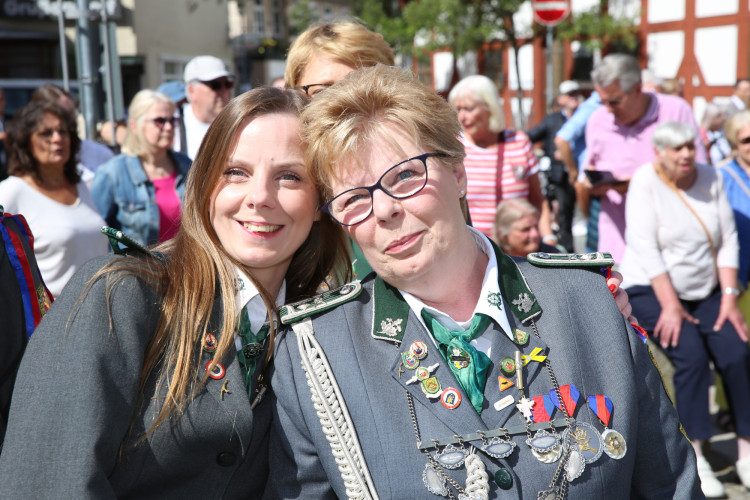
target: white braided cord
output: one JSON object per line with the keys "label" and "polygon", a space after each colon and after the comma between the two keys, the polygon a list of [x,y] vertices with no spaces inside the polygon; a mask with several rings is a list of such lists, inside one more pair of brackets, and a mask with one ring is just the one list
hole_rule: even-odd
{"label": "white braided cord", "polygon": [[479,456],[475,453],[470,453],[465,460],[465,466],[467,470],[467,478],[465,490],[466,495],[471,498],[475,498],[481,500],[488,500],[489,496],[489,478],[484,464]]}
{"label": "white braided cord", "polygon": [[328,441],[346,489],[347,497],[353,499],[379,500],[350,416],[343,397],[334,375],[322,348],[315,338],[311,320],[307,318],[291,325],[296,334],[301,361],[311,393],[311,398],[320,421],[322,430]]}

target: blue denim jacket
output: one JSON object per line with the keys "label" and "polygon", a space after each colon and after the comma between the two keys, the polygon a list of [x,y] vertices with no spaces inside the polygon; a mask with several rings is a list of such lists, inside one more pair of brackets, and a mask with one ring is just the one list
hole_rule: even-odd
{"label": "blue denim jacket", "polygon": [[[157,243],[159,232],[159,211],[156,202],[154,185],[148,178],[138,157],[125,154],[120,154],[99,167],[96,171],[91,193],[98,210],[109,226],[121,230],[130,237],[142,244],[149,245]],[[176,177],[176,189],[181,202],[185,191],[186,178],[192,162],[187,156],[169,151],[170,155],[177,168]]]}

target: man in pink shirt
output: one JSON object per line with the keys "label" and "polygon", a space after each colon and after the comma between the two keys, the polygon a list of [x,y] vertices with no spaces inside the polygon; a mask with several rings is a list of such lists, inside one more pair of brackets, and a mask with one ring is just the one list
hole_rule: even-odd
{"label": "man in pink shirt", "polygon": [[[641,69],[636,58],[625,54],[609,54],[592,71],[592,80],[603,105],[591,115],[586,127],[587,158],[585,164],[589,170],[609,171],[619,182],[609,182],[592,186],[590,182],[585,182],[592,196],[601,196],[601,212],[599,218],[599,250],[611,253],[618,264],[621,260],[625,246],[625,201],[629,180],[639,167],[653,160],[653,149],[651,139],[654,130],[661,122],[672,121],[685,122],[697,127],[691,108],[683,99],[675,96],[644,92],[641,88]],[[696,139],[696,162],[705,163],[705,150],[700,140]]]}

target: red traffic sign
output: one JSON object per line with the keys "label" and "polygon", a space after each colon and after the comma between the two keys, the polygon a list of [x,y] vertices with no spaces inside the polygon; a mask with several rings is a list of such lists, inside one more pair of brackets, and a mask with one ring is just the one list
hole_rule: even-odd
{"label": "red traffic sign", "polygon": [[569,0],[534,0],[532,3],[534,18],[539,24],[546,26],[555,26],[564,20],[568,16],[570,9]]}

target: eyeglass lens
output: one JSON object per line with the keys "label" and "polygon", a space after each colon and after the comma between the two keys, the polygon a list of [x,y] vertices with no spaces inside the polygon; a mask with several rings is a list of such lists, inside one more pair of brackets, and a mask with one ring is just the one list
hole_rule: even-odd
{"label": "eyeglass lens", "polygon": [[424,154],[407,160],[392,167],[383,174],[377,184],[369,187],[356,188],[346,191],[335,197],[329,202],[328,209],[333,218],[343,225],[353,225],[363,221],[369,216],[373,208],[373,192],[379,188],[393,198],[400,199],[407,198],[416,194],[426,185],[427,177],[427,170],[426,159],[436,154]]}
{"label": "eyeglass lens", "polygon": [[304,91],[309,97],[313,97],[317,94],[331,86],[333,84],[327,83],[323,83],[319,84],[315,84],[305,85],[295,87]]}
{"label": "eyeglass lens", "polygon": [[214,91],[219,91],[223,89],[230,89],[234,86],[234,81],[229,79],[218,79],[209,81],[205,82],[201,82],[208,86]]}
{"label": "eyeglass lens", "polygon": [[739,143],[745,145],[750,144],[750,136],[738,140]]}
{"label": "eyeglass lens", "polygon": [[164,127],[167,123],[171,123],[173,126],[177,124],[178,119],[175,117],[157,117],[150,120],[159,127]]}

